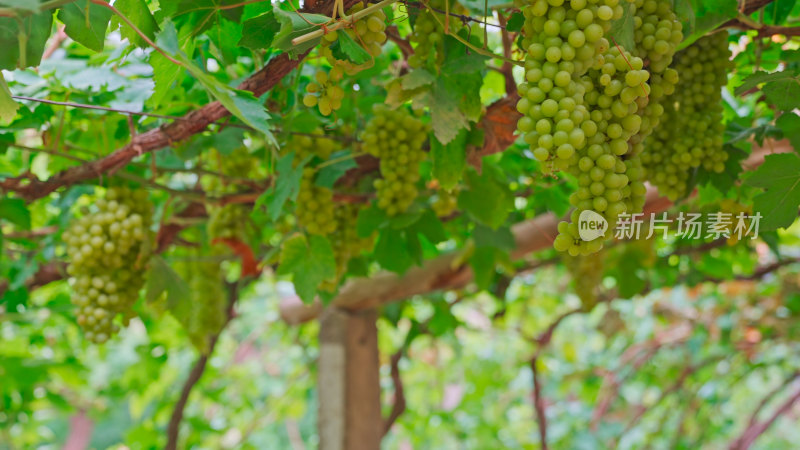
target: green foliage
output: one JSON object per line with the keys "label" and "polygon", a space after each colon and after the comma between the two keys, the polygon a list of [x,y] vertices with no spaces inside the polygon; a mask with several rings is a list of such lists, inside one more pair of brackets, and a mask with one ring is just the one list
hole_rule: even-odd
{"label": "green foliage", "polygon": [[321,283],[336,276],[336,264],[332,247],[327,239],[319,236],[311,236],[308,240],[302,235],[296,235],[287,239],[282,245],[278,273],[286,275],[292,274],[298,296],[305,302],[309,303],[313,301],[318,288]]}
{"label": "green foliage", "polygon": [[787,227],[793,223],[797,217],[797,211],[800,204],[800,158],[795,154],[767,155],[763,165],[747,179],[748,184],[767,189],[764,193],[757,195],[754,199],[754,209],[764,216],[761,222],[761,227],[766,231]]}

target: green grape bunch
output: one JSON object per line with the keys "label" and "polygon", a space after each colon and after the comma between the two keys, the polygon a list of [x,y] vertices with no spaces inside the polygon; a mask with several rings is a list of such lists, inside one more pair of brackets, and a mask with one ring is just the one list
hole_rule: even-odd
{"label": "green grape bunch", "polygon": [[720,173],[724,171],[728,155],[723,146],[724,125],[723,121],[722,88],[727,82],[727,72],[731,65],[727,33],[715,33],[700,39],[675,55],[673,67],[680,77],[674,92],[663,100],[664,116],[663,124],[645,141],[646,151],[642,153],[642,161],[646,171],[647,179],[672,201],[676,200],[686,195],[689,177],[695,169],[701,167],[709,172]]}
{"label": "green grape bunch", "polygon": [[384,105],[375,105],[374,115],[366,125],[362,138],[365,151],[380,160],[380,179],[375,180],[374,185],[377,191],[378,207],[385,211],[387,215],[392,216],[405,212],[415,200],[418,194],[416,183],[420,179],[419,164],[428,156],[423,147],[428,138],[428,126],[404,109],[391,110]]}
{"label": "green grape bunch", "polygon": [[335,212],[336,208],[333,199],[333,190],[326,187],[317,186],[315,182],[316,170],[310,166],[303,169],[299,191],[297,196],[295,214],[297,221],[309,234],[320,235],[328,235],[332,233],[336,230]]}
{"label": "green grape bunch", "polygon": [[341,149],[340,143],[335,139],[326,136],[321,129],[316,129],[307,135],[292,135],[283,148],[284,152],[294,152],[294,161],[295,165],[309,157],[317,157],[323,161],[329,160],[332,154]]}
{"label": "green grape bunch", "polygon": [[178,270],[187,282],[191,293],[192,307],[188,317],[180,318],[188,334],[193,345],[201,352],[205,354],[209,351],[210,337],[217,334],[224,326],[227,320],[227,298],[223,283],[223,276],[220,261],[213,259],[201,259],[197,254],[195,258],[179,265]]}
{"label": "green grape bunch", "polygon": [[[209,220],[207,224],[207,228],[210,240],[223,239],[244,241],[248,233],[248,225],[250,221],[250,212],[247,206],[240,204],[231,203],[223,205],[208,205]],[[258,159],[251,155],[246,147],[240,147],[227,156],[216,154],[220,172],[227,177],[244,178],[251,178],[257,176],[257,169],[259,165]],[[229,194],[234,194],[242,191],[242,187],[234,183],[226,183],[218,177],[207,177],[207,181],[204,185],[207,192],[217,196],[223,196]]]}
{"label": "green grape bunch", "polygon": [[126,324],[132,315],[132,307],[139,297],[139,293],[144,283],[144,273],[152,247],[152,234],[150,230],[152,210],[146,191],[116,187],[107,189],[104,197],[96,199],[94,203],[95,210],[84,216],[73,220],[63,235],[68,261],[67,271],[72,291],[72,302],[77,308],[77,321],[84,331],[87,339],[95,343],[103,343],[119,331],[119,326],[113,322],[121,313]]}
{"label": "green grape bunch", "polygon": [[431,206],[436,215],[441,218],[449,216],[455,212],[457,208],[458,192],[456,189],[451,190],[439,189],[436,194]]}
{"label": "green grape bunch", "polygon": [[343,99],[345,94],[344,90],[338,83],[343,79],[343,69],[339,66],[333,66],[329,72],[319,71],[315,74],[315,78],[316,82],[309,83],[306,87],[306,93],[303,98],[303,103],[306,107],[313,108],[315,105],[323,116],[329,116],[332,112],[341,108]]}
{"label": "green grape bunch", "polygon": [[[349,75],[353,75],[373,65],[373,61],[361,64],[354,64],[352,61],[337,59],[329,47],[339,39],[339,33],[345,33],[354,41],[363,47],[372,58],[378,57],[382,52],[382,45],[387,41],[386,28],[386,14],[381,10],[375,10],[345,28],[329,32],[324,35],[322,41],[321,53],[333,67],[339,67]],[[358,3],[347,11],[348,16],[365,9],[363,3]]]}
{"label": "green grape bunch", "polygon": [[584,311],[590,311],[598,304],[598,288],[601,284],[604,273],[604,264],[605,256],[603,252],[589,256],[569,256],[565,255],[562,259],[568,272],[572,278],[572,282],[575,293],[579,298]]}
{"label": "green grape bunch", "polygon": [[[409,39],[414,46],[414,52],[408,59],[408,65],[413,68],[423,67],[429,64],[439,65],[444,61],[444,31],[445,15],[430,8],[445,11],[448,5],[451,12],[462,13],[464,9],[453,0],[447,5],[445,0],[433,0],[428,3],[430,7],[422,10],[416,15],[413,25],[413,29]],[[456,33],[464,27],[460,21],[451,19],[449,23],[450,33]]]}

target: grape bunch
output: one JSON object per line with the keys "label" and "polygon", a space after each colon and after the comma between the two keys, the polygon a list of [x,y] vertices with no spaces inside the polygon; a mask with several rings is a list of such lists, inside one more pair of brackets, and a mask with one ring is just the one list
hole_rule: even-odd
{"label": "grape bunch", "polygon": [[88,340],[97,343],[104,343],[120,329],[114,322],[115,317],[121,313],[126,321],[132,316],[132,307],[139,297],[139,292],[144,283],[144,274],[152,244],[152,236],[150,230],[152,210],[146,191],[115,187],[107,190],[104,197],[96,199],[94,203],[96,210],[72,222],[63,237],[69,262],[67,268],[73,293],[72,302],[77,308],[77,322],[83,329]]}
{"label": "grape bunch", "polygon": [[581,82],[585,91],[584,102],[589,111],[589,119],[584,122],[582,130],[585,135],[586,145],[573,152],[567,162],[569,171],[578,179],[578,189],[570,197],[570,202],[575,208],[571,216],[572,223],[561,222],[558,227],[559,233],[554,242],[554,248],[574,255],[593,253],[602,248],[602,240],[584,241],[580,239],[577,221],[583,211],[590,210],[602,215],[610,224],[614,224],[621,213],[641,210],[644,204],[646,189],[643,183],[641,163],[629,142],[640,130],[642,119],[640,112],[639,100],[646,99],[649,89],[646,83],[650,73],[643,69],[644,61],[614,46],[601,56],[602,63],[591,69],[582,77]]}
{"label": "grape bunch", "polygon": [[518,127],[536,160],[549,163],[544,165],[545,171],[567,170],[576,153],[586,145],[586,132],[593,130],[589,120],[589,112],[584,101],[585,88],[580,78],[589,68],[598,64],[609,45],[604,36],[612,21],[622,16],[623,10],[618,0],[575,0],[568,2],[561,0],[539,0],[529,3],[518,0],[525,18],[522,43],[527,52],[525,62],[525,80],[517,87],[521,98],[517,104],[517,109],[523,116],[518,123]]}
{"label": "grape bunch", "polygon": [[[350,26],[324,34],[322,42],[321,53],[333,67],[339,67],[350,76],[373,65],[372,61],[361,64],[355,64],[351,61],[338,59],[334,55],[330,47],[339,39],[339,33],[345,33],[354,41],[361,45],[373,58],[379,56],[382,52],[382,45],[387,41],[386,28],[386,14],[381,10],[376,10],[356,21]],[[358,3],[347,11],[348,16],[364,9],[363,3]]]}
{"label": "grape bunch", "polygon": [[437,217],[446,217],[452,214],[457,209],[458,193],[456,189],[451,190],[439,189],[431,206]]}
{"label": "grape bunch", "polygon": [[727,83],[727,72],[731,64],[726,33],[716,33],[700,39],[675,55],[673,68],[681,75],[673,94],[664,99],[664,119],[662,125],[646,140],[646,151],[642,153],[642,160],[648,180],[659,188],[661,192],[673,201],[686,195],[687,183],[692,171],[701,166],[708,172],[723,173],[728,155],[724,149],[721,88]]}
{"label": "grape bunch", "polygon": [[[209,214],[209,220],[207,226],[208,233],[211,240],[224,239],[244,241],[247,235],[250,218],[250,212],[245,205],[233,203],[222,205],[209,205],[207,209]],[[245,147],[240,147],[227,156],[215,153],[220,172],[227,177],[240,178],[251,178],[255,176],[259,166],[257,158],[253,157]],[[235,184],[226,182],[218,177],[208,177],[205,181],[204,186],[207,192],[219,196],[240,192],[242,188]]]}
{"label": "grape bunch", "polygon": [[357,257],[363,252],[371,250],[374,242],[373,236],[363,238],[358,235],[356,224],[359,212],[361,208],[360,204],[343,203],[337,206],[334,216],[336,227],[335,231],[330,236],[330,240],[333,247],[335,257],[337,264],[337,280],[341,278],[347,269],[348,262],[352,259]]}
{"label": "grape bunch", "polygon": [[202,353],[208,353],[210,343],[209,338],[219,332],[224,326],[227,320],[227,298],[223,283],[223,275],[219,261],[211,259],[200,259],[198,254],[195,258],[179,266],[179,272],[185,278],[190,289],[192,306],[189,316],[183,320],[183,324],[194,346]]}
{"label": "grape bunch", "polygon": [[318,235],[328,235],[332,233],[336,230],[336,225],[335,216],[336,206],[333,201],[333,191],[329,188],[318,186],[315,183],[316,172],[314,168],[306,167],[303,170],[300,186],[296,202],[296,206],[295,215],[299,224],[304,227],[308,233]]}
{"label": "grape bunch", "polygon": [[336,140],[326,136],[321,129],[317,129],[308,135],[293,135],[286,144],[284,151],[294,151],[294,157],[295,165],[309,157],[317,157],[323,161],[327,161],[333,153],[341,149],[340,143]]}
{"label": "grape bunch", "polygon": [[380,172],[382,177],[374,182],[377,193],[378,206],[390,216],[406,212],[417,196],[418,192],[416,184],[420,177],[419,164],[427,157],[423,147],[427,139],[428,127],[420,120],[404,109],[391,110],[384,105],[375,105],[374,116],[367,124],[362,137],[365,151],[380,160]]}
{"label": "grape bunch", "polygon": [[604,272],[604,253],[602,252],[596,255],[586,256],[569,256],[565,255],[563,259],[565,266],[571,277],[575,294],[579,297],[584,311],[590,311],[596,306],[598,299],[598,288],[601,284]]}
{"label": "grape bunch", "polygon": [[[412,34],[409,39],[414,46],[414,52],[408,59],[409,66],[413,68],[424,67],[430,63],[441,64],[444,58],[444,29],[445,15],[432,9],[427,8],[420,11],[415,18]],[[442,11],[447,10],[445,0],[433,0],[428,3],[430,7]],[[450,19],[449,24],[450,32],[457,33],[463,26],[462,22]],[[463,9],[456,2],[452,1],[448,4],[451,12],[458,12]]]}
{"label": "grape bunch", "polygon": [[343,69],[338,66],[333,66],[328,73],[321,71],[316,72],[315,77],[316,82],[311,82],[306,87],[306,93],[303,98],[303,104],[310,108],[316,106],[322,115],[327,116],[333,112],[341,108],[343,99],[345,94],[344,90],[338,83],[343,78]]}

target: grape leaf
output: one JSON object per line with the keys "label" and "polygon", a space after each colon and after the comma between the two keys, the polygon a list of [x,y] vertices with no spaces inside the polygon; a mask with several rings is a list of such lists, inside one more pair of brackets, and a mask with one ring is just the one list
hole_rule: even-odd
{"label": "grape leaf", "polygon": [[344,61],[349,61],[357,65],[365,64],[373,59],[371,55],[360,45],[350,37],[348,33],[341,31],[337,33],[338,39],[330,47],[332,54],[336,59]]}
{"label": "grape leaf", "polygon": [[754,210],[761,213],[760,229],[768,231],[789,227],[798,216],[798,206],[800,206],[800,157],[792,153],[767,155],[764,162],[752,176],[747,179],[747,184],[758,187],[766,188],[765,192],[754,197]]}
{"label": "grape leaf", "polygon": [[778,108],[785,111],[790,111],[800,106],[800,81],[796,78],[792,78],[775,81],[772,81],[764,85],[762,89],[768,101]]}
{"label": "grape leaf", "polygon": [[693,8],[695,20],[694,28],[690,31],[684,31],[684,40],[678,45],[678,49],[684,48],[696,41],[698,39],[725,22],[738,16],[738,4],[737,0],[690,0]]}
{"label": "grape leaf", "polygon": [[[20,19],[0,17],[0,57],[0,69],[13,70],[18,67],[22,68],[39,65],[52,27],[53,15],[50,11],[28,16]],[[20,55],[19,35],[26,36],[25,54]]]}
{"label": "grape leaf", "polygon": [[436,77],[428,71],[424,69],[416,69],[401,77],[403,90],[412,90],[427,85],[431,85],[436,81]]}
{"label": "grape leaf", "polygon": [[[349,170],[357,167],[354,158],[348,157],[332,164],[326,165],[319,170],[315,181],[315,185],[328,188],[333,188],[335,182]],[[348,155],[351,153],[343,151],[344,152],[337,152],[331,156],[330,162]]]}
{"label": "grape leaf", "polygon": [[23,199],[2,198],[0,201],[0,219],[3,219],[25,230],[29,230],[31,227],[31,215]]}
{"label": "grape leaf", "polygon": [[301,234],[296,234],[283,242],[280,258],[280,263],[277,271],[278,275],[292,275],[296,293],[304,302],[309,303],[313,301],[319,285],[324,281],[332,279],[336,276],[336,262],[331,244],[326,238],[312,235],[308,240]]}
{"label": "grape leaf", "polygon": [[385,227],[388,223],[387,217],[384,211],[375,205],[372,205],[367,208],[363,208],[359,212],[356,224],[356,230],[359,237],[365,238],[370,236],[380,228]]}
{"label": "grape leaf", "polygon": [[474,280],[479,289],[488,289],[496,272],[496,258],[498,251],[495,247],[477,247],[471,255],[469,261],[474,273]]}
{"label": "grape leaf", "polygon": [[288,12],[276,7],[273,11],[276,18],[281,24],[280,31],[276,34],[272,44],[273,48],[287,52],[292,59],[296,59],[301,54],[314,47],[319,43],[321,38],[312,39],[296,46],[291,43],[292,39],[302,36],[318,29],[317,25],[327,23],[332,19],[322,15],[305,13],[301,16],[293,12]]}
{"label": "grape leaf", "polygon": [[190,304],[191,296],[191,290],[188,285],[170,266],[164,259],[159,256],[155,256],[150,259],[145,290],[145,298],[148,303],[155,301],[166,291],[168,309],[180,319],[185,314],[191,314],[191,308]]}
{"label": "grape leaf", "polygon": [[783,23],[790,14],[796,3],[796,0],[775,0],[764,7],[764,17],[766,22],[777,25]]}
{"label": "grape leaf", "polygon": [[0,122],[10,122],[13,120],[20,105],[13,100],[12,95],[4,78],[2,72],[0,72]]}
{"label": "grape leaf", "polygon": [[436,137],[431,137],[430,142],[433,167],[433,176],[438,180],[441,187],[446,190],[450,190],[457,185],[462,178],[464,169],[466,165],[466,141],[467,133],[465,129],[461,129],[458,133],[456,137],[446,145],[441,144]]}
{"label": "grape leaf", "polygon": [[[151,40],[155,40],[156,34],[159,30],[158,25],[144,0],[116,0],[114,6],[140,31]],[[140,48],[147,48],[148,44],[137,32],[124,21],[114,15],[114,23],[118,23],[120,27],[120,33],[134,45]]]}
{"label": "grape leaf", "polygon": [[524,24],[525,20],[524,14],[520,12],[514,12],[509,18],[506,25],[506,30],[510,32],[516,32],[521,31]]}
{"label": "grape leaf", "polygon": [[735,95],[740,96],[745,92],[763,83],[788,79],[794,79],[797,75],[797,70],[786,69],[788,70],[770,73],[762,71],[758,71],[744,79],[741,85],[734,90]]}
{"label": "grape leaf", "polygon": [[283,207],[288,199],[295,200],[299,191],[303,168],[307,162],[308,158],[300,163],[297,167],[293,167],[294,152],[291,152],[278,160],[276,171],[278,176],[275,179],[274,189],[268,190],[257,199],[254,209],[262,209],[266,204],[268,215],[273,222],[279,218]]}
{"label": "grape leaf", "polygon": [[487,166],[481,176],[473,169],[469,169],[466,176],[466,182],[468,189],[460,193],[458,200],[459,209],[466,211],[468,215],[478,222],[495,229],[504,223],[513,205],[513,198],[508,186],[500,183],[491,176]]}
{"label": "grape leaf", "polygon": [[36,13],[39,12],[39,1],[23,0],[0,0],[0,6],[6,6],[20,10]]}
{"label": "grape leaf", "polygon": [[112,14],[111,10],[102,6],[92,3],[88,0],[79,0],[73,3],[69,3],[61,7],[57,15],[58,19],[62,21],[65,25],[64,31],[70,38],[92,50],[99,52],[103,50],[105,41],[105,37]]}
{"label": "grape leaf", "polygon": [[380,232],[375,248],[374,253],[376,261],[384,268],[391,271],[402,274],[413,265],[414,259],[410,252],[413,251],[408,241],[406,232],[402,230],[389,229],[385,229]]}
{"label": "grape leaf", "polygon": [[622,4],[624,12],[622,17],[612,22],[610,30],[606,34],[609,40],[612,45],[617,44],[629,52],[635,49],[634,36],[634,26],[635,4],[623,2]]}
{"label": "grape leaf", "polygon": [[[155,88],[148,102],[148,103],[156,108],[170,91],[182,72],[182,68],[170,61],[160,53],[155,51],[150,54],[149,62],[153,69],[153,76],[155,84]],[[161,31],[157,34],[156,42],[159,47],[170,53],[178,53],[179,49],[177,31],[174,25],[171,21],[167,20],[162,23],[163,27]],[[194,50],[194,39],[187,39],[187,46],[189,47],[184,49],[186,54],[192,54]]]}
{"label": "grape leaf", "polygon": [[493,229],[482,225],[477,225],[473,232],[473,239],[474,237],[476,247],[491,247],[503,250],[513,250],[516,246],[516,242],[513,234],[509,227],[502,227],[497,229]]}
{"label": "grape leaf", "polygon": [[256,17],[246,20],[243,25],[242,37],[238,45],[254,49],[265,49],[270,47],[277,33],[280,31],[281,25],[276,18],[273,11],[269,11]]}
{"label": "grape leaf", "polygon": [[784,136],[788,139],[796,152],[800,152],[800,116],[792,112],[788,112],[781,115],[775,123],[778,128],[782,131]]}

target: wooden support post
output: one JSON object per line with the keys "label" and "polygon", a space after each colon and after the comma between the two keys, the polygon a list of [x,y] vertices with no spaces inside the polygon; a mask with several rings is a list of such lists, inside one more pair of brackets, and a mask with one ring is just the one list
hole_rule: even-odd
{"label": "wooden support post", "polygon": [[318,424],[321,450],[376,450],[380,448],[383,425],[380,400],[379,368],[380,364],[377,343],[376,310],[349,312],[331,306],[322,314],[320,328],[320,354],[318,366],[319,415]]}

